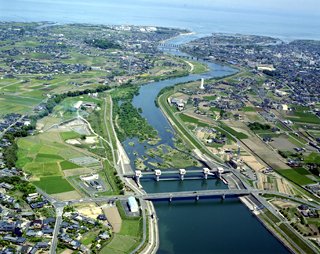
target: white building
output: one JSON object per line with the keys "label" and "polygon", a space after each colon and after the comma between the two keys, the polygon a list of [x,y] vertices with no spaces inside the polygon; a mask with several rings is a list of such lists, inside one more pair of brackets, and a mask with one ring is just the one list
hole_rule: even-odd
{"label": "white building", "polygon": [[139,207],[137,202],[135,198],[132,196],[128,198],[128,202],[129,208],[131,212],[137,212],[139,211]]}

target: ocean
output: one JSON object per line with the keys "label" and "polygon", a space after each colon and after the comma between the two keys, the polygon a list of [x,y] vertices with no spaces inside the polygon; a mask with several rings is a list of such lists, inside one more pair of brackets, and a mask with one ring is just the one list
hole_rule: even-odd
{"label": "ocean", "polygon": [[247,9],[249,10],[226,7],[215,7],[178,3],[165,4],[161,1],[129,0],[108,1],[100,0],[26,0],[0,0],[0,21],[22,21],[26,22],[35,21],[51,21],[61,23],[79,23],[112,24],[149,25],[172,27],[185,28],[197,33],[199,36],[208,35],[215,32],[267,35],[287,40],[300,39],[320,39],[320,15],[313,14],[309,16],[304,13],[293,12]]}

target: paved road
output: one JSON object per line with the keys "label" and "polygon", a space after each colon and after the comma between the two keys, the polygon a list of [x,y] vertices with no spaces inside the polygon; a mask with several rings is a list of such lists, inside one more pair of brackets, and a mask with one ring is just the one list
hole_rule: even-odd
{"label": "paved road", "polygon": [[2,138],[9,129],[15,125],[16,125],[16,123],[22,120],[25,116],[26,115],[22,115],[22,116],[9,126],[0,133],[0,138]]}
{"label": "paved road", "polygon": [[[201,197],[220,196],[226,195],[225,197],[237,195],[236,196],[250,195],[250,194],[257,198],[263,204],[267,207],[271,209],[272,207],[266,200],[259,195],[264,194],[276,195],[282,198],[294,201],[298,203],[303,203],[315,208],[320,209],[319,205],[312,202],[308,201],[295,197],[282,193],[264,190],[255,189],[249,188],[251,189],[223,189],[209,190],[191,191],[177,192],[155,193],[143,193],[141,192],[134,195],[136,198],[140,198],[145,200],[149,200],[164,199],[172,197],[173,198],[196,198],[197,196]],[[92,198],[86,198],[74,200],[70,200],[63,202],[64,205],[69,204],[87,203],[94,202],[112,202],[118,200],[127,200],[131,195],[117,195],[115,196],[108,196]]]}
{"label": "paved road", "polygon": [[49,253],[51,254],[55,254],[56,252],[58,240],[58,236],[60,229],[60,228],[62,221],[63,210],[63,206],[60,206],[56,207],[56,221],[51,244],[50,251]]}

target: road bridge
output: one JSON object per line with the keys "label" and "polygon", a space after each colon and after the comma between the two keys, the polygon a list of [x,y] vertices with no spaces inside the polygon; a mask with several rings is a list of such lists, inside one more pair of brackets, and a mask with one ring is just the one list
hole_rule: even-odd
{"label": "road bridge", "polygon": [[[177,192],[155,193],[148,193],[137,195],[132,195],[138,199],[151,200],[157,200],[174,198],[178,199],[180,198],[213,197],[219,197],[217,196],[225,197],[250,195],[254,191],[259,194],[260,190],[235,189],[216,189],[214,190],[207,190],[191,191]],[[65,204],[87,203],[94,202],[113,202],[119,200],[127,200],[131,195],[119,195],[115,196],[108,196],[92,198],[86,198],[78,200],[73,200],[65,201]]]}
{"label": "road bridge", "polygon": [[311,207],[318,209],[320,209],[319,205],[313,202],[305,200],[282,193],[264,190],[254,189],[216,189],[214,190],[207,190],[191,191],[177,192],[155,193],[149,193],[134,195],[123,195],[109,196],[90,198],[89,197],[81,199],[58,202],[56,203],[63,203],[64,205],[68,205],[81,203],[102,202],[114,202],[118,200],[127,200],[131,196],[141,199],[153,201],[166,199],[171,200],[170,199],[197,199],[215,197],[227,198],[230,197],[239,197],[248,195],[252,195],[261,199],[261,195],[265,194],[274,195],[280,198],[285,199],[296,202],[300,204],[306,204]]}
{"label": "road bridge", "polygon": [[193,191],[175,192],[169,193],[171,192],[163,193],[149,193],[143,196],[144,199],[147,200],[153,201],[157,200],[170,199],[168,200],[177,199],[189,199],[187,198],[196,199],[204,198],[217,197],[225,198],[232,197],[237,197],[241,196],[250,195],[252,191],[251,190],[243,189],[219,189],[217,190],[211,190]]}
{"label": "road bridge", "polygon": [[180,49],[181,45],[176,44],[164,43],[158,43],[158,47],[162,48],[173,49]]}

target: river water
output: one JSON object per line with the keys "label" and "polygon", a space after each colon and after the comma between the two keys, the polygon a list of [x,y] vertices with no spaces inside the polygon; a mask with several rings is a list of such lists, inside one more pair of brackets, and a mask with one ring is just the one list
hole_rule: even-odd
{"label": "river water", "polygon": [[[170,204],[166,201],[153,202],[159,219],[159,232],[160,244],[158,254],[190,253],[195,254],[217,253],[221,254],[228,253],[240,253],[251,254],[263,253],[267,254],[274,253],[288,253],[290,252],[267,230],[264,227],[238,199],[236,198],[222,201],[217,199],[194,201],[174,201]],[[237,71],[229,67],[207,62],[210,69],[207,73],[200,75],[191,75],[148,84],[141,87],[138,95],[134,97],[133,102],[134,106],[142,109],[142,114],[148,121],[158,132],[161,139],[161,143],[174,146],[172,139],[174,136],[174,131],[169,123],[160,110],[154,103],[155,99],[160,91],[165,87],[184,82],[206,78],[220,77],[230,75]],[[170,180],[164,180],[157,182],[151,179],[142,179],[141,183],[147,192],[165,192],[214,189],[223,189],[228,188],[219,179],[198,180],[186,180],[182,181]],[[128,154],[132,162],[135,158],[134,153],[138,153],[141,157],[149,146],[145,143],[141,144],[135,140],[129,139],[124,142],[125,149]],[[195,35],[181,36],[168,41],[169,44],[181,44],[193,39]],[[181,52],[164,49],[169,54],[181,55]],[[136,141],[133,147],[128,144],[133,141]]]}
{"label": "river water", "polygon": [[[271,254],[290,253],[277,239],[272,236],[249,210],[241,203],[238,198],[221,200],[217,199],[194,201],[174,201],[170,204],[166,201],[162,201],[154,202],[154,204],[158,218],[160,245],[158,253],[161,254],[207,254],[211,253],[224,254],[234,253],[253,254]],[[153,181],[142,181],[142,184],[147,192],[160,192],[171,191],[226,188],[223,183],[215,179],[205,180],[186,180],[182,182],[176,181],[161,181],[156,183]]]}

